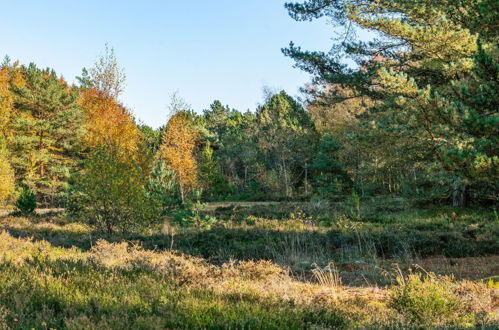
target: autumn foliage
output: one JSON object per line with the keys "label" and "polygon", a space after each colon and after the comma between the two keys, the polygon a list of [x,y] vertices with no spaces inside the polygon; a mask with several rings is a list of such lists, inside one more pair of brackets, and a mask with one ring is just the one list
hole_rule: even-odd
{"label": "autumn foliage", "polygon": [[17,87],[21,87],[25,85],[25,81],[23,77],[18,68],[18,62],[16,62],[12,65],[8,64],[10,63],[5,63],[0,66],[0,134],[6,134],[9,122],[12,116],[14,99],[13,95],[11,92],[11,86]]}
{"label": "autumn foliage", "polygon": [[192,122],[188,115],[185,111],[182,111],[172,116],[167,125],[165,133],[163,137],[163,143],[160,149],[160,154],[170,169],[175,172],[181,194],[182,202],[185,202],[185,196],[187,192],[197,185],[197,166],[194,152],[196,145],[197,134],[192,128]]}
{"label": "autumn foliage", "polygon": [[119,104],[115,98],[95,88],[89,88],[81,90],[80,103],[85,115],[85,134],[84,141],[85,157],[82,170],[76,177],[70,196],[69,208],[71,213],[88,222],[111,233],[118,228],[124,230],[131,228],[139,223],[143,223],[154,218],[155,207],[149,203],[145,196],[145,183],[148,175],[147,164],[143,160],[142,153],[139,149],[141,135],[129,111]]}
{"label": "autumn foliage", "polygon": [[9,90],[9,77],[8,72],[6,67],[2,67],[0,70],[0,133],[3,133],[5,127],[9,119],[12,105],[12,97]]}
{"label": "autumn foliage", "polygon": [[140,134],[129,112],[114,99],[95,89],[92,88],[81,92],[80,103],[85,112],[86,122],[85,126],[86,130],[85,145],[88,148],[102,147],[103,146],[117,148],[117,150],[134,152],[138,150],[138,146]]}
{"label": "autumn foliage", "polygon": [[10,68],[6,66],[2,66],[0,69],[0,201],[6,198],[14,189],[14,173],[9,161],[8,152],[6,148],[6,144],[5,137],[6,139],[7,128],[10,118],[12,109],[13,99],[10,90],[11,77]]}
{"label": "autumn foliage", "polygon": [[8,161],[7,151],[6,151],[5,147],[0,146],[0,202],[4,199],[13,191],[14,187],[14,174],[12,169]]}

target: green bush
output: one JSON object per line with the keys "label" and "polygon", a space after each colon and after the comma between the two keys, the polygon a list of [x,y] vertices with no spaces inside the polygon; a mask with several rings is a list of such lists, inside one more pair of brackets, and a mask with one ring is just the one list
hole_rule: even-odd
{"label": "green bush", "polygon": [[191,227],[195,227],[201,229],[210,229],[213,224],[217,222],[216,218],[208,215],[202,214],[191,205],[187,204],[186,206],[180,208],[172,213],[173,218],[176,224],[182,227],[186,228]]}
{"label": "green bush", "polygon": [[119,154],[115,151],[110,149],[102,149],[93,153],[85,162],[83,171],[77,177],[72,187],[69,201],[68,210],[74,216],[111,233],[117,230],[128,231],[145,226],[159,217],[159,206],[147,194],[145,185],[147,180],[146,172],[132,156],[127,157]]}
{"label": "green bush", "polygon": [[390,306],[403,315],[409,323],[418,326],[441,326],[451,324],[458,326],[462,326],[466,324],[472,316],[468,314],[466,307],[461,298],[457,295],[458,285],[451,277],[438,277],[431,273],[425,275],[419,274],[411,274],[406,277],[400,275],[397,279],[398,285],[393,288],[391,299]]}
{"label": "green bush", "polygon": [[28,187],[23,187],[20,192],[19,196],[15,203],[15,206],[18,211],[23,214],[33,214],[36,208],[36,196],[34,192]]}

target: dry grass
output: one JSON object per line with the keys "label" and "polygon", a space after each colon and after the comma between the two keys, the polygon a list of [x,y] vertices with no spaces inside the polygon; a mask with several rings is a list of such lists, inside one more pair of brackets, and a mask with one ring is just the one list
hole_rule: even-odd
{"label": "dry grass", "polygon": [[[412,258],[407,254],[400,258],[383,258],[374,248],[391,248],[390,217],[363,222],[341,217],[330,227],[321,224],[321,220],[300,212],[294,212],[285,218],[266,218],[259,215],[245,215],[241,219],[237,210],[227,210],[228,220],[209,230],[179,228],[168,224],[147,228],[143,232],[109,236],[57,214],[29,218],[9,217],[0,218],[0,329],[49,328],[91,329],[218,328],[288,328],[292,329],[446,327],[495,327],[499,321],[499,288],[481,279],[492,278],[498,274],[499,255],[458,258],[435,256],[424,258]],[[489,235],[495,224],[485,217],[482,232],[469,226],[480,218],[475,214],[460,214],[460,224],[449,223],[445,213],[438,213],[434,221],[426,214],[414,216],[407,224],[398,219],[393,226],[396,231],[405,226],[437,232],[446,239],[458,225],[472,235]],[[470,238],[466,244],[486,249],[485,240],[477,243]],[[266,202],[256,214],[279,206]],[[427,240],[438,248],[440,241]]]}
{"label": "dry grass", "polygon": [[329,263],[326,267],[322,268],[315,264],[315,268],[312,272],[315,279],[320,285],[324,287],[329,288],[334,299],[336,299],[342,291],[342,281],[338,269],[334,265],[334,263]]}
{"label": "dry grass", "polygon": [[[127,243],[110,243],[104,240],[98,240],[89,251],[53,247],[48,242],[14,238],[3,231],[0,235],[0,259],[2,265],[16,265],[20,272],[34,266],[50,270],[32,275],[35,289],[43,290],[47,282],[62,283],[89,269],[91,277],[86,280],[88,286],[95,276],[95,291],[104,290],[99,281],[108,281],[106,277],[115,278],[116,286],[125,279],[136,284],[145,281],[134,289],[139,292],[129,292],[130,298],[120,296],[119,300],[138,299],[146,303],[158,284],[156,278],[181,288],[176,299],[190,301],[187,308],[203,310],[213,303],[201,300],[193,304],[189,295],[197,295],[193,292],[206,292],[220,300],[215,301],[229,309],[251,301],[254,307],[275,304],[286,310],[292,306],[293,313],[309,311],[314,311],[317,318],[312,323],[321,324],[331,322],[330,315],[321,320],[321,313],[334,312],[334,322],[359,326],[387,326],[397,324],[453,325],[450,319],[457,314],[461,321],[458,325],[473,326],[480,324],[492,324],[497,321],[497,297],[495,291],[483,284],[437,277],[433,275],[426,277],[405,277],[400,271],[398,284],[392,288],[362,287],[350,287],[342,285],[339,270],[332,264],[322,267],[317,266],[313,272],[315,281],[307,282],[296,280],[284,269],[269,261],[232,261],[219,266],[212,265],[203,259],[189,256],[173,251],[157,251],[145,250],[138,245]],[[446,313],[453,305],[456,310],[443,319],[438,317],[424,324],[427,302],[440,299],[435,293],[436,287],[438,295],[445,295],[447,291],[451,292],[450,302],[441,307]],[[64,323],[69,329],[83,323],[92,328],[96,324],[95,317],[84,309],[80,312],[59,307],[53,313],[64,313]],[[0,323],[10,327],[14,315],[28,315],[21,312],[26,305],[19,305],[20,311],[8,305],[10,298],[0,301]],[[161,324],[163,317],[145,311],[141,314],[153,323],[144,328],[153,328],[153,324]],[[206,320],[205,326],[223,323],[221,319]],[[0,293],[13,290],[0,281]],[[47,308],[52,308],[48,296],[40,303]],[[110,319],[107,326],[114,329],[113,324],[120,324],[116,320]],[[400,294],[408,285],[412,283],[408,294]],[[18,299],[35,299],[24,293]],[[424,304],[419,306],[417,293],[423,298]],[[219,318],[230,317],[222,313]],[[63,291],[70,288],[58,287]],[[73,315],[69,319],[67,313]]]}

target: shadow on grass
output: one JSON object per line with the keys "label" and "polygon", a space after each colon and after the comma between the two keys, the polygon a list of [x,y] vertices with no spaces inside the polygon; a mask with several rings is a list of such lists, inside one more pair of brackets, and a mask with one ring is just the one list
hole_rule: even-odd
{"label": "shadow on grass", "polygon": [[279,263],[354,260],[370,258],[396,259],[435,256],[442,256],[454,258],[495,255],[499,249],[499,226],[483,226],[474,228],[425,224],[388,225],[371,228],[342,230],[334,229],[325,232],[311,231],[291,231],[256,228],[227,228],[219,227],[208,230],[187,230],[172,237],[161,234],[141,234],[135,233],[110,235],[97,231],[71,231],[71,225],[48,227],[34,225],[22,227],[4,222],[0,226],[0,230],[5,230],[15,237],[49,241],[53,246],[69,248],[74,246],[86,251],[100,238],[112,242],[128,242],[139,245],[148,250],[167,250],[171,247],[186,254],[202,257],[215,264],[221,264],[232,259],[243,260],[272,260]]}
{"label": "shadow on grass", "polygon": [[[298,306],[284,301],[256,298],[248,294],[216,293],[210,290],[179,286],[172,281],[148,272],[136,272],[112,270],[91,264],[68,260],[47,261],[35,260],[23,266],[0,263],[0,276],[6,280],[0,282],[0,309],[3,319],[16,328],[112,328],[120,329],[155,328],[187,329],[192,328],[302,328],[312,325],[334,327],[344,327],[351,322],[333,309],[316,306]],[[47,281],[46,274],[50,274],[50,281]],[[67,276],[70,269],[72,276]]]}

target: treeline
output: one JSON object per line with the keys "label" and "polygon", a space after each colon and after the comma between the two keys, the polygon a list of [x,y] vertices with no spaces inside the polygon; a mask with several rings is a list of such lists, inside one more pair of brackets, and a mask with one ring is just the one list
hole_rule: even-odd
{"label": "treeline", "polygon": [[179,97],[173,96],[169,111],[171,116],[164,127],[157,130],[137,122],[129,111],[118,101],[125,77],[117,62],[112,49],[106,49],[106,54],[89,70],[84,69],[77,85],[70,85],[52,69],[40,69],[35,64],[21,65],[6,58],[0,68],[1,117],[0,136],[0,200],[15,202],[19,210],[31,213],[36,205],[43,207],[64,207],[72,214],[113,231],[117,227],[123,227],[155,219],[165,211],[199,200],[292,198],[311,194],[312,174],[308,177],[308,168],[314,161],[319,135],[304,108],[284,92],[269,97],[256,113],[242,113],[228,108],[217,101],[201,115],[196,114]]}
{"label": "treeline", "polygon": [[[89,70],[84,69],[77,85],[70,85],[50,69],[40,69],[34,63],[27,66],[6,59],[1,66],[2,116],[1,144],[2,156],[2,199],[12,196],[16,198],[26,189],[35,193],[38,205],[52,207],[68,207],[73,210],[88,205],[101,211],[109,207],[114,210],[121,201],[124,209],[132,204],[145,205],[148,196],[166,205],[177,202],[185,203],[189,200],[262,199],[275,199],[309,197],[314,193],[317,171],[322,169],[322,176],[337,171],[343,176],[343,169],[330,169],[324,164],[316,164],[317,153],[321,137],[305,108],[298,102],[284,92],[268,95],[264,103],[254,112],[241,113],[217,101],[201,114],[196,114],[179,96],[173,96],[169,110],[170,119],[161,129],[155,129],[136,122],[130,111],[118,102],[125,77],[111,49],[107,49],[105,55]],[[350,186],[349,180],[331,178],[330,183],[323,176],[324,184],[332,194],[336,189],[330,184]],[[122,200],[117,195],[125,196]]]}
{"label": "treeline", "polygon": [[[228,200],[330,199],[352,194],[363,197],[379,194],[393,194],[462,206],[468,203],[498,203],[498,112],[499,78],[497,12],[496,1],[397,1],[316,0],[298,4],[286,4],[291,14],[297,21],[329,16],[336,25],[349,27],[331,53],[304,51],[292,44],[283,52],[297,61],[297,66],[314,75],[314,82],[304,88],[308,99],[301,103],[284,92],[269,93],[255,112],[240,112],[216,101],[199,115],[177,96],[172,98],[168,122],[161,129],[154,129],[136,121],[129,110],[119,102],[125,77],[111,48],[88,70],[84,69],[77,85],[71,85],[50,69],[40,69],[34,63],[27,66],[6,59],[0,67],[0,200],[37,200],[39,205],[65,207],[72,213],[112,229],[117,226],[153,218],[175,205],[186,205],[189,201]],[[360,29],[379,32],[379,39],[369,43],[357,40],[352,32]],[[344,65],[345,56],[355,61],[355,65]]]}

